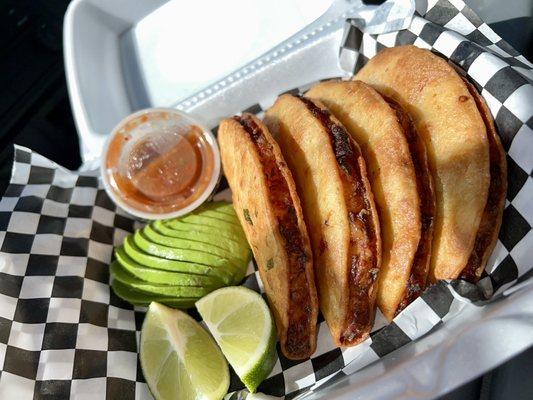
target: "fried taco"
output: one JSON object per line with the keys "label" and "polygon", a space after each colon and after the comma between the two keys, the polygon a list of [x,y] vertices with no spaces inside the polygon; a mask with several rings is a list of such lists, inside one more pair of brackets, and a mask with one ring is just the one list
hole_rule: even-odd
{"label": "fried taco", "polygon": [[336,344],[342,346],[352,346],[367,338],[374,322],[377,281],[381,257],[381,243],[378,218],[366,170],[365,163],[358,146],[338,120],[320,102],[303,97],[287,94],[280,97],[266,113],[265,122],[278,142],[282,152],[293,174],[302,203],[312,245],[320,307]]}
{"label": "fried taco", "polygon": [[320,100],[341,122],[360,147],[367,166],[368,176],[378,210],[382,242],[382,262],[380,270],[377,297],[377,304],[387,319],[392,321],[393,317],[420,295],[425,288],[429,265],[435,205],[432,181],[428,166],[425,148],[408,115],[392,100],[383,98],[379,93],[361,81],[329,81],[315,85],[305,95],[309,97]]}
{"label": "fried taco", "polygon": [[474,99],[486,126],[489,144],[490,176],[490,180],[488,196],[476,237],[473,249],[468,260],[466,267],[461,271],[460,278],[464,279],[471,282],[475,282],[479,279],[496,244],[501,225],[507,189],[507,172],[506,155],[495,127],[493,119],[486,103],[480,94],[478,93],[473,85],[463,78],[467,87]]}
{"label": "fried taco", "polygon": [[286,357],[292,359],[303,359],[309,357],[316,349],[316,328],[318,309],[318,303],[314,277],[312,252],[299,198],[296,191],[294,181],[277,144],[264,124],[250,113],[222,120],[219,127],[218,136],[223,168],[232,192],[234,207],[253,251],[264,287],[276,322],[281,349]]}
{"label": "fried taco", "polygon": [[[412,46],[402,46],[383,50],[366,64],[354,78],[368,83],[381,93],[399,103],[410,115],[427,148],[429,165],[434,179],[436,199],[436,209],[429,279],[433,281],[441,279],[456,279],[464,273],[474,280],[478,278],[492,250],[500,224],[505,194],[505,161],[499,140],[491,127],[492,121],[489,114],[483,111],[483,105],[477,94],[472,92],[452,66],[443,59],[429,51]],[[465,268],[476,273],[466,273]]]}

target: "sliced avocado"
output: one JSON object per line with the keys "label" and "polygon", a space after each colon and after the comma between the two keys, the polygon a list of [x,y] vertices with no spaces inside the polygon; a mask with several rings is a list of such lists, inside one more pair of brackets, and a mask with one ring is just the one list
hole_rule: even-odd
{"label": "sliced avocado", "polygon": [[241,258],[240,254],[234,253],[209,243],[195,241],[173,237],[169,237],[161,234],[153,229],[148,225],[143,228],[141,232],[147,239],[154,243],[178,249],[193,250],[203,251],[203,252],[218,256],[245,262],[247,258],[246,256]]}
{"label": "sliced avocado", "polygon": [[223,257],[196,250],[174,248],[154,243],[147,239],[141,231],[136,231],[133,236],[133,239],[135,243],[140,249],[149,254],[162,258],[173,260],[203,264],[220,268],[226,268],[233,276],[241,269],[242,262],[234,258]]}
{"label": "sliced avocado", "polygon": [[221,238],[230,239],[235,241],[244,246],[248,246],[247,241],[243,231],[240,226],[238,230],[234,225],[234,229],[229,230],[219,227],[205,224],[201,223],[187,223],[182,221],[174,220],[163,221],[164,226],[170,229],[181,231],[192,231],[206,233],[216,235]]}
{"label": "sliced avocado", "polygon": [[155,221],[150,224],[150,228],[160,234],[169,237],[195,241],[204,243],[208,243],[212,245],[226,250],[237,257],[249,261],[251,257],[251,250],[248,243],[239,242],[229,238],[222,237],[218,234],[205,232],[200,232],[192,230],[186,231],[175,230],[166,226],[160,221]]}
{"label": "sliced avocado", "polygon": [[126,253],[123,247],[115,248],[115,255],[116,259],[127,272],[139,279],[150,283],[161,284],[187,286],[206,286],[221,287],[225,284],[221,279],[213,276],[202,275],[177,272],[169,272],[144,266],[136,262],[130,257]]}
{"label": "sliced avocado", "polygon": [[203,206],[189,213],[188,215],[198,215],[220,220],[234,224],[240,224],[237,215],[232,207],[231,213],[221,212],[216,208],[211,207],[207,206]]}
{"label": "sliced avocado", "polygon": [[231,216],[227,214],[219,213],[217,211],[209,210],[203,210],[199,212],[193,212],[188,215],[195,215],[204,217],[236,225],[240,226],[240,223],[237,217],[238,216]]}
{"label": "sliced avocado", "polygon": [[[206,225],[217,229],[221,231],[229,231],[235,234],[244,236],[244,232],[240,224],[241,223],[237,224],[224,221],[220,219],[216,219],[204,216],[200,214],[188,214],[184,216],[179,218],[179,221],[184,223],[191,224],[197,224]],[[170,220],[168,224],[172,225],[174,221]]]}
{"label": "sliced avocado", "polygon": [[196,210],[199,212],[203,210],[208,210],[215,211],[219,213],[228,215],[232,216],[236,216],[235,210],[232,203],[227,202],[223,201],[210,201],[212,202],[207,202],[205,203],[199,208]]}
{"label": "sliced avocado", "polygon": [[126,254],[139,264],[152,268],[166,271],[187,273],[214,276],[221,279],[226,284],[231,284],[234,280],[234,275],[232,271],[225,268],[214,267],[202,264],[165,259],[148,254],[141,250],[135,243],[131,235],[124,240],[123,246]]}
{"label": "sliced avocado", "polygon": [[199,286],[185,286],[152,284],[138,279],[131,275],[117,262],[113,262],[110,266],[110,271],[113,278],[123,283],[131,288],[148,294],[159,295],[159,297],[166,297],[166,296],[178,298],[184,297],[188,298],[195,297],[202,297],[216,289],[215,287]]}
{"label": "sliced avocado", "polygon": [[198,299],[198,297],[182,298],[177,298],[154,295],[132,289],[127,285],[118,280],[114,279],[111,286],[116,295],[122,299],[134,305],[147,306],[152,302],[158,302],[174,308],[183,308],[181,309],[191,308]]}
{"label": "sliced avocado", "polygon": [[176,230],[171,228],[164,224],[160,219],[151,223],[150,227],[157,232],[165,236],[173,237],[183,239],[206,243],[213,245],[220,248],[225,249],[233,253],[247,253],[250,248],[248,244],[241,240],[236,240],[232,238],[221,238],[220,234],[214,230],[210,231],[209,230],[204,232],[195,230]]}

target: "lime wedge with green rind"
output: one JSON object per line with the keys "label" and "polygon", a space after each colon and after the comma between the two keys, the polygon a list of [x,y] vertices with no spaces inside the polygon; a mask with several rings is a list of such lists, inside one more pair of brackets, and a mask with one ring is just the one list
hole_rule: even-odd
{"label": "lime wedge with green rind", "polygon": [[138,279],[128,273],[118,262],[115,262],[110,265],[110,271],[113,278],[121,282],[138,291],[160,296],[177,297],[175,298],[186,297],[202,297],[214,290],[214,287],[202,286],[204,287],[193,286],[161,285],[149,283]]}
{"label": "lime wedge with green rind", "polygon": [[251,258],[251,250],[248,244],[243,240],[238,240],[222,237],[218,232],[216,233],[199,232],[194,230],[185,231],[172,229],[165,225],[162,221],[158,220],[151,223],[150,225],[151,229],[162,235],[175,238],[200,242],[205,243],[209,243],[220,248],[224,248],[232,254],[239,258],[250,260]]}
{"label": "lime wedge with green rind", "polygon": [[219,277],[225,284],[229,284],[234,281],[235,278],[231,270],[221,267],[215,267],[203,264],[179,261],[162,258],[146,253],[136,245],[131,235],[125,239],[123,244],[126,254],[140,264],[151,268],[174,272],[193,273]]}
{"label": "lime wedge with green rind", "polygon": [[152,302],[158,302],[174,308],[180,308],[184,309],[191,308],[198,299],[198,297],[188,298],[179,298],[160,296],[138,291],[133,289],[127,285],[115,279],[114,278],[111,285],[114,292],[118,297],[131,304],[141,306],[147,306]]}
{"label": "lime wedge with green rind", "polygon": [[145,317],[141,333],[139,357],[144,376],[150,390],[157,400],[221,400],[226,393],[230,384],[228,364],[211,337],[193,318],[182,312],[168,308],[157,303],[152,303]]}
{"label": "lime wedge with green rind", "polygon": [[192,274],[177,272],[170,272],[147,267],[137,263],[126,254],[122,246],[115,249],[115,256],[117,260],[126,271],[137,278],[151,283],[171,285],[190,286],[201,286],[222,287],[224,284],[222,280],[213,276]]}
{"label": "lime wedge with green rind", "polygon": [[196,250],[222,257],[230,259],[236,259],[245,263],[246,259],[240,259],[239,254],[231,253],[230,251],[208,243],[189,240],[166,236],[156,231],[149,225],[147,225],[140,231],[147,239],[156,244],[160,244],[165,246],[174,248]]}
{"label": "lime wedge with green rind", "polygon": [[265,301],[258,293],[244,287],[226,287],[214,291],[197,302],[196,307],[214,338],[239,377],[251,393],[255,392],[260,383],[269,375],[276,361],[276,332],[271,314]]}

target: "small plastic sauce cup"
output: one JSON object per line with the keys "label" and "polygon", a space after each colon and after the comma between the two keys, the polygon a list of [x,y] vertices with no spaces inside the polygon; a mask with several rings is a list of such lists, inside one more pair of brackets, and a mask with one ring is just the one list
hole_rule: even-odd
{"label": "small plastic sauce cup", "polygon": [[199,206],[209,198],[216,186],[220,175],[220,155],[216,141],[211,132],[204,128],[185,113],[172,109],[154,108],[139,111],[127,117],[116,126],[105,145],[101,165],[101,173],[105,189],[108,194],[116,204],[134,216],[145,219],[161,219],[175,217],[188,213]]}

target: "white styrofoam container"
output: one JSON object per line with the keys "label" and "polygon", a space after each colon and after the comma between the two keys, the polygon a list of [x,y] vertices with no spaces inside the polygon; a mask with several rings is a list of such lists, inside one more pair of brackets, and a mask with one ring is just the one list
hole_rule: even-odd
{"label": "white styrofoam container", "polygon": [[[194,113],[203,118],[206,125],[214,125],[220,117],[234,111],[237,104],[253,104],[264,93],[314,80],[317,73],[326,76],[342,74],[336,63],[337,49],[331,43],[312,52],[303,52],[304,62],[314,68],[298,68],[298,76],[289,75],[285,68],[277,69],[274,75],[262,73],[254,82],[254,91],[243,94],[239,85],[227,84],[226,90],[216,92],[232,96],[232,100],[214,110],[217,100],[205,102],[211,96],[205,95],[192,101],[187,96],[253,60],[304,27],[308,32],[337,16],[337,22],[328,26],[338,42],[342,33],[342,12],[354,6],[349,1],[338,0],[328,9],[333,0],[274,0],[267,2],[260,0],[230,0],[223,2],[212,0],[197,0],[194,7],[187,7],[180,1],[149,0],[132,2],[127,0],[74,0],[68,8],[64,22],[64,57],[68,88],[75,121],[80,136],[82,157],[86,161],[99,156],[106,136],[121,119],[139,109],[150,107],[175,107]],[[259,72],[271,70],[274,64],[282,66],[284,57],[298,57],[297,46],[291,46],[290,52],[285,49],[272,59],[276,63],[264,63],[261,68],[253,68],[245,74],[251,79]],[[189,19],[196,18],[196,24],[188,23],[183,13]],[[206,9],[198,16],[201,5]],[[222,3],[227,7],[213,7]],[[234,85],[238,94],[231,90]],[[243,46],[247,51],[239,51]]]}

